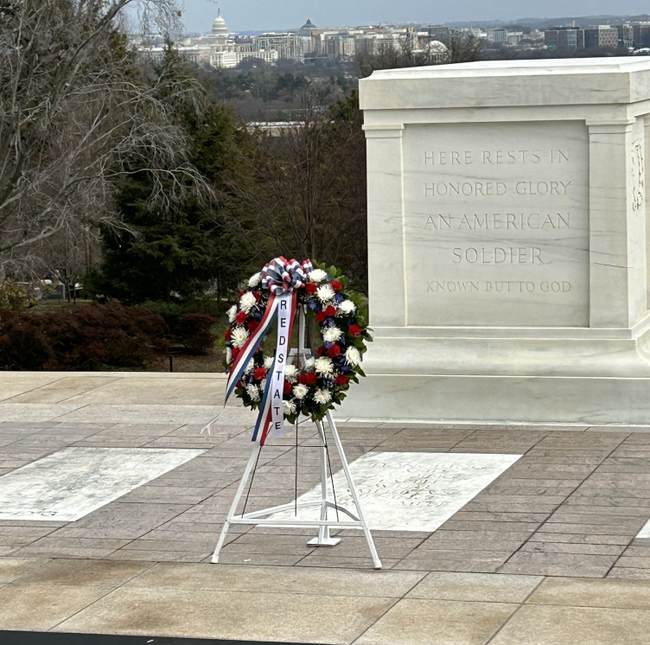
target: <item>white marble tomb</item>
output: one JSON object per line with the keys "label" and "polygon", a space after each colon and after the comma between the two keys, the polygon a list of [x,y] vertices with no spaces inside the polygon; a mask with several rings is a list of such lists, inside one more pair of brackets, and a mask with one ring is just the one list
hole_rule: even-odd
{"label": "white marble tomb", "polygon": [[65,522],[78,520],[93,511],[202,454],[203,450],[187,449],[70,447],[56,452],[0,477],[0,520],[44,520]]}
{"label": "white marble tomb", "polygon": [[[350,464],[351,471],[368,525],[373,530],[434,531],[465,505],[521,457],[515,454],[394,452],[368,452]],[[343,472],[334,473],[334,483],[338,504],[354,513],[355,509]],[[321,484],[299,497],[298,501],[318,501],[321,497]],[[299,519],[319,520],[320,508],[299,510]],[[285,511],[271,517],[287,519],[294,516],[293,511]],[[336,515],[330,510],[330,519]]]}
{"label": "white marble tomb", "polygon": [[360,103],[364,113],[368,156],[369,319],[376,336],[363,364],[368,375],[345,402],[345,415],[360,418],[536,423],[650,424],[650,384],[648,286],[650,237],[646,191],[650,119],[650,59],[625,58],[501,61],[379,71],[360,83]]}

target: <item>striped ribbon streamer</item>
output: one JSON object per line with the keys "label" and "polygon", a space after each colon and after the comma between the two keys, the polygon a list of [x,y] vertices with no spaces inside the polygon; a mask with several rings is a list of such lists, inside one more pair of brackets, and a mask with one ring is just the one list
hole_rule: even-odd
{"label": "striped ribbon streamer", "polygon": [[307,283],[307,275],[313,268],[309,259],[300,263],[294,259],[288,260],[281,256],[274,259],[263,268],[261,274],[262,288],[268,289],[271,294],[265,312],[258,328],[248,339],[242,348],[231,368],[227,383],[225,400],[227,401],[243,376],[247,366],[273,325],[274,320],[278,320],[276,348],[273,366],[267,373],[266,383],[251,441],[260,440],[260,444],[264,445],[271,427],[274,435],[280,435],[283,429],[284,417],[283,396],[285,367],[288,359],[292,332],[297,306],[297,291]]}

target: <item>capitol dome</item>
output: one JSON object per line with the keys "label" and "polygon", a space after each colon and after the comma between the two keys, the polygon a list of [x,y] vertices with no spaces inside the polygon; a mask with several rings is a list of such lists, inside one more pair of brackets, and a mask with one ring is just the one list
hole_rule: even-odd
{"label": "capitol dome", "polygon": [[222,15],[219,8],[217,17],[213,20],[212,29],[212,33],[218,35],[223,35],[228,34],[228,28],[226,24],[225,20]]}

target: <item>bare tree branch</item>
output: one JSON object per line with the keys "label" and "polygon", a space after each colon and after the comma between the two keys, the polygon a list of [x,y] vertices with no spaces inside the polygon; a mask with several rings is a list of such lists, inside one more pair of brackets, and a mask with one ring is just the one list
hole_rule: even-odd
{"label": "bare tree branch", "polygon": [[188,144],[183,130],[175,125],[169,106],[169,97],[190,95],[197,88],[167,84],[164,76],[138,63],[119,28],[128,7],[149,23],[155,21],[161,31],[176,29],[179,14],[176,0],[0,0],[0,269],[34,263],[37,247],[42,256],[44,243],[64,232],[72,236],[95,234],[98,225],[114,222],[113,180],[137,169],[153,177],[150,203],[163,211],[177,195],[191,189],[202,195],[210,192],[199,172],[188,162]]}

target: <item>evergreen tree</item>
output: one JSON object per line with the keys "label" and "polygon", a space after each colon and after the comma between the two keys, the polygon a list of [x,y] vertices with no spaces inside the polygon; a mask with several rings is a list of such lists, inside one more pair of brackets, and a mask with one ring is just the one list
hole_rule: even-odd
{"label": "evergreen tree", "polygon": [[[211,200],[186,195],[181,199],[172,199],[164,213],[151,208],[146,197],[151,193],[150,176],[142,170],[142,159],[134,160],[134,173],[118,181],[117,206],[123,225],[103,232],[103,263],[100,271],[89,279],[93,291],[128,302],[187,299],[200,295],[210,286],[216,286],[220,293],[233,286],[249,267],[254,221],[245,214],[240,196],[247,189],[248,157],[252,152],[251,136],[236,121],[229,109],[207,98],[192,73],[192,69],[169,47],[165,57],[160,94],[162,100],[171,96],[168,106],[176,121],[186,132],[191,143],[190,160],[212,190]],[[179,86],[188,88],[186,92],[179,92]]]}

